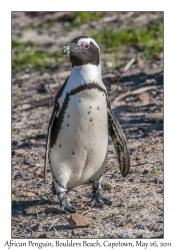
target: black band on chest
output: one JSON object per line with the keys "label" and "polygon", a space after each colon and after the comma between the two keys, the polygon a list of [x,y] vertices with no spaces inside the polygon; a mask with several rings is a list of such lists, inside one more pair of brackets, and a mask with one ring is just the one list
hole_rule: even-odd
{"label": "black band on chest", "polygon": [[88,83],[90,84],[85,84],[78,87],[72,90],[68,93],[67,93],[62,106],[59,112],[59,116],[57,117],[55,116],[52,127],[50,137],[50,148],[54,148],[52,147],[56,144],[57,138],[61,129],[61,126],[63,122],[65,113],[69,103],[70,99],[70,97],[78,93],[86,90],[97,89],[102,92],[106,95],[106,99],[107,99],[107,95],[106,90],[99,86],[98,84],[94,83]]}

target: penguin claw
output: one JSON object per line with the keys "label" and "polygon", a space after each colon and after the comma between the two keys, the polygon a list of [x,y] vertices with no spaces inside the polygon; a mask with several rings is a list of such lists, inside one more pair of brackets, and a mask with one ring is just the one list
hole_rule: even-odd
{"label": "penguin claw", "polygon": [[99,198],[94,198],[91,203],[91,207],[96,207],[103,208],[104,204],[104,202],[103,201],[98,199]]}
{"label": "penguin claw", "polygon": [[61,211],[65,213],[70,212],[76,212],[77,211],[75,207],[71,206],[67,201],[67,197],[65,196],[63,196],[61,200],[60,198],[60,205]]}
{"label": "penguin claw", "polygon": [[110,199],[103,197],[102,196],[103,201],[106,205],[111,206],[112,205],[112,201]]}
{"label": "penguin claw", "polygon": [[74,212],[78,211],[75,209],[76,208],[68,204],[65,206],[61,206],[61,211],[65,213]]}
{"label": "penguin claw", "polygon": [[96,191],[93,195],[91,202],[91,207],[98,207],[102,208],[104,205],[105,204],[109,206],[112,205],[111,199],[110,201],[109,199],[104,197],[103,195],[102,197],[102,190],[96,190]]}

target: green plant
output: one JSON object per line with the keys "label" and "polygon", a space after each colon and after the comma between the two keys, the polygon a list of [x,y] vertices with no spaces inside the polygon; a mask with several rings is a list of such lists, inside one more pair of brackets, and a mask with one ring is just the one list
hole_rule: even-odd
{"label": "green plant", "polygon": [[57,53],[52,53],[48,51],[42,46],[34,43],[30,41],[24,42],[18,42],[20,41],[14,39],[13,41],[12,39],[12,72],[14,73],[18,73],[18,72],[27,68],[42,71],[44,71],[49,68],[52,64],[56,64],[60,63],[63,59],[61,51],[55,52]]}

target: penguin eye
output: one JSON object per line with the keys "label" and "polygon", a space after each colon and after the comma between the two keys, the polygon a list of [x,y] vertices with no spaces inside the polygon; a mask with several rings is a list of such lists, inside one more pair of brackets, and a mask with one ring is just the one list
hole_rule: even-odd
{"label": "penguin eye", "polygon": [[90,44],[84,41],[79,41],[78,44],[78,46],[81,46],[86,49],[89,49],[90,45]]}

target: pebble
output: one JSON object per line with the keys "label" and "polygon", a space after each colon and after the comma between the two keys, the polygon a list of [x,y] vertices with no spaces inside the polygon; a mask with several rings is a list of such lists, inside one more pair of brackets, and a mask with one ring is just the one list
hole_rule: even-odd
{"label": "pebble", "polygon": [[104,63],[104,67],[109,67],[107,68],[113,67],[113,63],[111,61],[107,61]]}
{"label": "pebble", "polygon": [[25,160],[24,163],[28,165],[30,165],[31,161],[29,160]]}
{"label": "pebble", "polygon": [[147,94],[141,94],[139,97],[140,100],[143,101],[148,102],[150,100],[150,96]]}
{"label": "pebble", "polygon": [[130,182],[134,182],[135,179],[134,178],[130,178],[129,180]]}
{"label": "pebble", "polygon": [[15,175],[15,179],[19,179],[22,178],[22,174],[19,172]]}
{"label": "pebble", "polygon": [[115,233],[110,236],[112,238],[118,238],[117,234]]}
{"label": "pebble", "polygon": [[46,233],[39,235],[38,238],[48,238],[46,234]]}
{"label": "pebble", "polygon": [[160,180],[157,176],[154,180],[155,184],[158,184]]}
{"label": "pebble", "polygon": [[12,166],[13,166],[17,167],[14,165],[16,165],[20,162],[17,160],[12,160]]}
{"label": "pebble", "polygon": [[99,234],[98,237],[103,238],[104,236],[104,234]]}
{"label": "pebble", "polygon": [[145,169],[143,172],[143,175],[150,173],[148,172],[150,171]]}
{"label": "pebble", "polygon": [[137,238],[143,238],[143,234],[140,234],[135,237]]}
{"label": "pebble", "polygon": [[129,226],[130,227],[135,223],[131,220],[133,219],[129,219],[124,225],[124,227],[128,227]]}
{"label": "pebble", "polygon": [[116,178],[118,175],[119,174],[116,173],[112,174],[112,177]]}
{"label": "pebble", "polygon": [[147,180],[145,179],[141,179],[140,182],[143,183],[147,183]]}
{"label": "pebble", "polygon": [[75,236],[77,235],[77,233],[75,229],[72,230],[72,235]]}
{"label": "pebble", "polygon": [[129,150],[130,151],[134,151],[134,146],[130,145],[128,146]]}
{"label": "pebble", "polygon": [[81,236],[82,234],[82,236],[86,236],[90,233],[88,232],[82,232]]}
{"label": "pebble", "polygon": [[119,238],[124,238],[125,236],[126,235],[122,232],[121,231],[118,235]]}
{"label": "pebble", "polygon": [[19,148],[21,149],[17,149],[15,150],[15,154],[20,155],[24,155],[26,151],[26,150]]}
{"label": "pebble", "polygon": [[149,238],[155,239],[159,238],[163,238],[163,234],[157,236],[153,236]]}
{"label": "pebble", "polygon": [[156,225],[157,224],[151,224],[147,227],[151,230],[155,229]]}
{"label": "pebble", "polygon": [[30,197],[34,197],[36,194],[32,192],[27,192],[24,196]]}
{"label": "pebble", "polygon": [[72,214],[68,220],[68,221],[72,227],[84,227],[88,226],[86,227],[91,227],[92,225],[92,224],[88,219],[88,218],[82,215],[78,214]]}
{"label": "pebble", "polygon": [[36,140],[34,139],[30,139],[30,142],[33,144],[37,143],[36,142]]}

